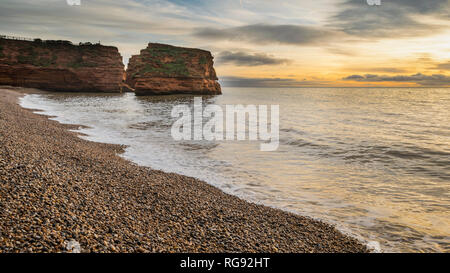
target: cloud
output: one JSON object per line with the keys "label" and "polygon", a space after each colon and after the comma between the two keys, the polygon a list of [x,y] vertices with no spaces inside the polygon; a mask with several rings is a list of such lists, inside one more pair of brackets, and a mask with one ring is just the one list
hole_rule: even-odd
{"label": "cloud", "polygon": [[286,59],[282,59],[273,57],[269,55],[261,53],[257,53],[251,54],[243,52],[236,52],[224,51],[219,54],[217,58],[217,64],[233,64],[239,66],[251,66],[274,65],[278,65],[287,64],[291,62],[290,60]]}
{"label": "cloud", "polygon": [[344,31],[345,33],[361,37],[400,37],[423,36],[435,34],[437,30],[442,30],[448,27],[436,24],[426,23],[419,21],[419,16],[431,16],[445,20],[449,19],[450,9],[449,0],[398,0],[382,1],[381,6],[369,6],[366,1],[358,0],[349,0],[341,4],[344,8],[335,15],[331,17],[329,27],[335,28]]}
{"label": "cloud", "polygon": [[345,80],[349,80],[360,81],[364,81],[365,79],[365,77],[360,75],[352,75],[348,76],[342,79]]}
{"label": "cloud", "polygon": [[339,36],[339,33],[335,31],[319,27],[296,25],[278,25],[255,24],[236,27],[219,29],[217,28],[205,28],[197,29],[193,34],[194,36],[211,40],[218,40],[243,41],[258,44],[274,44],[297,45],[310,45],[320,43],[322,43]]}
{"label": "cloud", "polygon": [[437,64],[436,65],[434,68],[434,69],[443,70],[450,70],[450,61],[449,61],[445,63],[441,63]]}
{"label": "cloud", "polygon": [[402,73],[406,71],[405,69],[396,68],[390,67],[380,67],[378,68],[366,68],[365,71],[372,72],[377,72],[394,73]]}
{"label": "cloud", "polygon": [[345,69],[351,71],[365,72],[369,72],[386,73],[404,73],[408,71],[406,69],[391,67],[352,67]]}
{"label": "cloud", "polygon": [[303,87],[307,87],[322,86],[326,85],[327,81],[309,81],[305,80],[301,81],[295,79],[285,78],[252,78],[242,77],[226,76],[220,78],[221,84],[225,87],[261,87],[282,88]]}
{"label": "cloud", "polygon": [[354,49],[355,48],[350,49],[350,48],[337,47],[336,45],[332,45],[332,48],[331,46],[326,48],[325,49],[329,52],[336,55],[340,55],[349,57],[353,57],[358,55],[361,54]]}
{"label": "cloud", "polygon": [[348,81],[369,82],[401,82],[416,83],[422,86],[450,86],[450,76],[445,75],[441,74],[425,75],[425,74],[418,73],[413,75],[398,75],[394,76],[378,75],[371,74],[361,75],[351,75],[342,79]]}

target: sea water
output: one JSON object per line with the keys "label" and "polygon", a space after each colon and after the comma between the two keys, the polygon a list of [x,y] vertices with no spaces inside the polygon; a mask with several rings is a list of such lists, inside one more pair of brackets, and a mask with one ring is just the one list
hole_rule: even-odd
{"label": "sea water", "polygon": [[75,94],[59,93],[26,95],[21,101],[22,107],[37,109],[63,123],[85,125],[77,131],[87,135],[81,137],[93,141],[127,145],[123,157],[140,165],[199,178],[227,192],[251,201],[319,219],[335,225],[342,231],[360,239],[377,251],[449,252],[450,246],[450,89],[439,88],[241,88],[224,88],[222,96],[203,96],[203,104],[279,105],[280,117],[280,144],[278,150],[270,152],[260,151],[258,141],[174,141],[170,132],[175,119],[170,116],[174,105],[193,103],[194,97],[185,95],[136,97],[133,93],[117,94]]}

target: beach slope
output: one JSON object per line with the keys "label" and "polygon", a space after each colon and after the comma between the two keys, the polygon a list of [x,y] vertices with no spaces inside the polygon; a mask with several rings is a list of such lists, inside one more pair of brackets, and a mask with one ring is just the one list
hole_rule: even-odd
{"label": "beach slope", "polygon": [[68,130],[79,127],[64,125],[20,107],[17,102],[21,92],[0,88],[0,252],[66,252],[68,245],[80,245],[82,252],[367,252],[366,247],[354,239],[344,235],[328,224],[265,206],[253,204],[226,193],[202,181],[173,173],[166,173],[135,165],[116,155],[123,150],[121,146],[96,143],[80,139],[77,134]]}

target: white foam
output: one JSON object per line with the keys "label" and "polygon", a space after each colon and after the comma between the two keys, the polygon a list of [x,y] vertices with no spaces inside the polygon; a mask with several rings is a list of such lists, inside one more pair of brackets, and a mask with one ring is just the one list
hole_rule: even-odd
{"label": "white foam", "polygon": [[371,252],[377,253],[381,253],[382,252],[380,243],[377,241],[369,241],[367,244],[368,249],[372,251]]}

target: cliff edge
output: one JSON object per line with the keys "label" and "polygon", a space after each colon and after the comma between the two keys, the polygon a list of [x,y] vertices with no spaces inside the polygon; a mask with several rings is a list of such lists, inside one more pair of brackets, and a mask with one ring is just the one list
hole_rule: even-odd
{"label": "cliff edge", "polygon": [[126,83],[135,90],[136,95],[145,95],[186,94],[209,94],[214,95],[221,94],[221,88],[213,66],[213,57],[209,51],[187,48],[155,43],[149,43],[147,48],[142,50],[139,55],[135,55],[130,58],[126,75]]}
{"label": "cliff edge", "polygon": [[37,88],[52,91],[85,92],[121,92],[123,87],[124,67],[120,53],[116,47],[88,43],[75,45],[68,41],[43,41],[39,39],[29,40],[8,39],[0,37],[0,85],[6,85]]}

